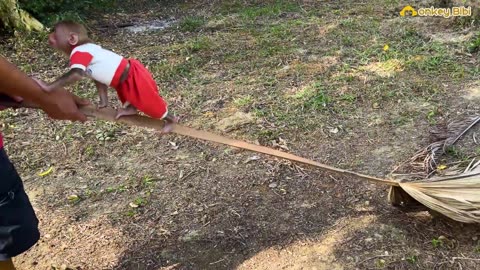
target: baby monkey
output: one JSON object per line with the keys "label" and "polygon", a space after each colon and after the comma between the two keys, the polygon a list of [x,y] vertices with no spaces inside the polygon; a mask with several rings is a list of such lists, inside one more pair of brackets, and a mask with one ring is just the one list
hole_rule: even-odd
{"label": "baby monkey", "polygon": [[166,101],[159,95],[157,85],[149,71],[136,59],[126,59],[119,55],[98,45],[94,44],[88,36],[86,28],[82,25],[72,21],[65,20],[56,23],[52,31],[49,35],[49,46],[64,53],[70,58],[69,66],[70,70],[50,84],[36,80],[45,91],[51,91],[59,87],[64,87],[72,84],[85,77],[93,78],[99,95],[99,109],[108,106],[108,86],[114,88],[122,104],[122,108],[117,111],[116,119],[124,116],[136,114],[138,110],[151,117],[165,120],[165,126],[162,132],[166,133],[171,131],[174,123],[178,122],[179,118],[169,113]]}

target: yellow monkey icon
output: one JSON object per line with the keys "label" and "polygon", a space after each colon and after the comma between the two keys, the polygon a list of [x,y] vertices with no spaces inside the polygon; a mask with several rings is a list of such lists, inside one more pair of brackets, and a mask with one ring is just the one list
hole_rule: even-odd
{"label": "yellow monkey icon", "polygon": [[417,12],[414,8],[409,5],[405,6],[400,12],[400,16],[404,17],[407,14],[405,13],[409,11],[411,12],[411,16],[417,16],[418,13]]}

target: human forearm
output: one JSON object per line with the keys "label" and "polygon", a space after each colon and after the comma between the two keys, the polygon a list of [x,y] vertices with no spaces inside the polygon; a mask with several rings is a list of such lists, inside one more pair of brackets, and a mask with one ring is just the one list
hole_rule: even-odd
{"label": "human forearm", "polygon": [[42,91],[42,88],[35,81],[9,62],[2,56],[0,56],[0,92],[10,96],[19,96],[32,103],[37,105],[51,117],[55,119],[77,121],[75,120],[86,121],[86,116],[79,111],[78,106],[88,104],[88,101],[83,100],[61,88],[51,92]]}
{"label": "human forearm", "polygon": [[0,56],[0,77],[3,80],[0,80],[0,92],[4,93],[10,96],[19,96],[32,102],[38,104],[43,104],[48,97],[41,89],[39,85],[32,79],[12,64],[5,59],[4,57]]}

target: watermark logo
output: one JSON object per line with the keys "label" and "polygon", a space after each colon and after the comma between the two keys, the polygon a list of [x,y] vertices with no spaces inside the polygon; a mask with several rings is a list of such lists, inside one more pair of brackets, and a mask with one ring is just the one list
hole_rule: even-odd
{"label": "watermark logo", "polygon": [[404,17],[409,15],[413,16],[430,17],[442,17],[446,18],[455,17],[464,17],[472,15],[472,6],[467,7],[463,6],[448,8],[436,8],[434,7],[414,9],[411,5],[406,5],[400,12],[400,16]]}
{"label": "watermark logo", "polygon": [[407,12],[411,12],[411,16],[417,16],[418,14],[417,12],[412,6],[408,5],[404,7],[400,12],[400,16],[402,16],[403,17],[407,15]]}

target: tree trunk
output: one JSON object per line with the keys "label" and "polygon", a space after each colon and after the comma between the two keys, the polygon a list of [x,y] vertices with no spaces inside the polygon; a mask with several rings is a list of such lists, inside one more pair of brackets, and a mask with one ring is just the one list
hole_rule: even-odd
{"label": "tree trunk", "polygon": [[5,28],[16,30],[36,31],[40,31],[44,28],[43,24],[38,21],[25,11],[19,8],[18,1],[16,0],[0,0],[0,20]]}

